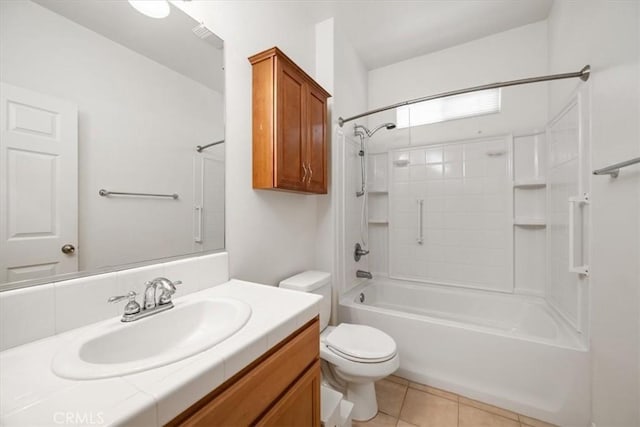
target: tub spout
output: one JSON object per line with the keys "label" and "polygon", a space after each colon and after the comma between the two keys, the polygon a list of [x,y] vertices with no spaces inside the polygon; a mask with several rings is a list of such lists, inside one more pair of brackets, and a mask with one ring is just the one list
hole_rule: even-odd
{"label": "tub spout", "polygon": [[373,277],[371,273],[367,271],[359,270],[357,270],[356,275],[359,278],[363,278],[372,279]]}

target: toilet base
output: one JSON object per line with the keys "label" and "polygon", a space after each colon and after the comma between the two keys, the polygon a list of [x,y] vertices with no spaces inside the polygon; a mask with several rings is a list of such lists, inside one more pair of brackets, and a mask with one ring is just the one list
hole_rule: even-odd
{"label": "toilet base", "polygon": [[372,381],[365,383],[353,383],[349,382],[347,386],[347,400],[351,401],[354,406],[352,414],[352,419],[358,421],[365,421],[377,416],[378,408],[376,397],[374,383]]}

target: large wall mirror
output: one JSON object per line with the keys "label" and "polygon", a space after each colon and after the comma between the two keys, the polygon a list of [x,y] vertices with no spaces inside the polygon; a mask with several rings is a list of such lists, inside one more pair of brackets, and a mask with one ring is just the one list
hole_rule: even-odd
{"label": "large wall mirror", "polygon": [[[0,78],[1,82],[0,153],[0,290],[47,282],[148,261],[224,249],[224,73],[222,40],[169,2],[74,0],[0,1]],[[146,2],[161,7],[148,10]]]}

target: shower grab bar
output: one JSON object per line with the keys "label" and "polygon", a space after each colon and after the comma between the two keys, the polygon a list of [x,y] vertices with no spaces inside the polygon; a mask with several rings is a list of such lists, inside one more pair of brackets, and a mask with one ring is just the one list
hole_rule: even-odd
{"label": "shower grab bar", "polygon": [[417,199],[418,207],[418,233],[417,244],[422,245],[424,241],[423,236],[423,208],[424,200],[420,199],[418,201]]}
{"label": "shower grab bar", "polygon": [[175,200],[179,198],[179,196],[177,193],[169,194],[142,193],[128,192],[120,192],[110,191],[103,189],[99,189],[99,196],[106,197],[114,195],[117,196],[135,196],[152,197],[167,198],[171,198]]}
{"label": "shower grab bar", "polygon": [[593,175],[609,175],[613,178],[618,178],[619,174],[621,168],[629,166],[640,163],[640,156],[632,159],[614,164],[603,168],[599,169],[593,171]]}
{"label": "shower grab bar", "polygon": [[194,241],[197,243],[203,243],[202,233],[203,213],[203,207],[199,205],[194,206],[197,216],[197,224],[196,222],[197,229],[197,233],[195,237],[194,236]]}
{"label": "shower grab bar", "polygon": [[201,152],[209,147],[221,144],[225,142],[225,140],[222,140],[218,141],[201,146],[200,145],[196,146],[196,150],[197,152]]}
{"label": "shower grab bar", "polygon": [[589,197],[588,193],[585,193],[581,196],[577,196],[569,197],[568,201],[569,203],[569,272],[576,273],[580,275],[589,276],[589,267],[585,264],[578,266],[574,265],[575,259],[575,236],[574,223],[575,205],[589,204]]}

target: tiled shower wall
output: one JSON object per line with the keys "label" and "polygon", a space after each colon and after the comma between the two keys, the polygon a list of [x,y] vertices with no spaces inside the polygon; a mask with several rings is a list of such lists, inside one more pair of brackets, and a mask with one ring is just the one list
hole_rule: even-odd
{"label": "tiled shower wall", "polygon": [[[512,228],[511,137],[499,137],[481,140],[469,140],[448,144],[391,151],[389,202],[389,276],[397,278],[504,291],[513,291]],[[423,244],[418,243],[419,231],[419,200],[423,200],[422,220],[423,228]]]}

